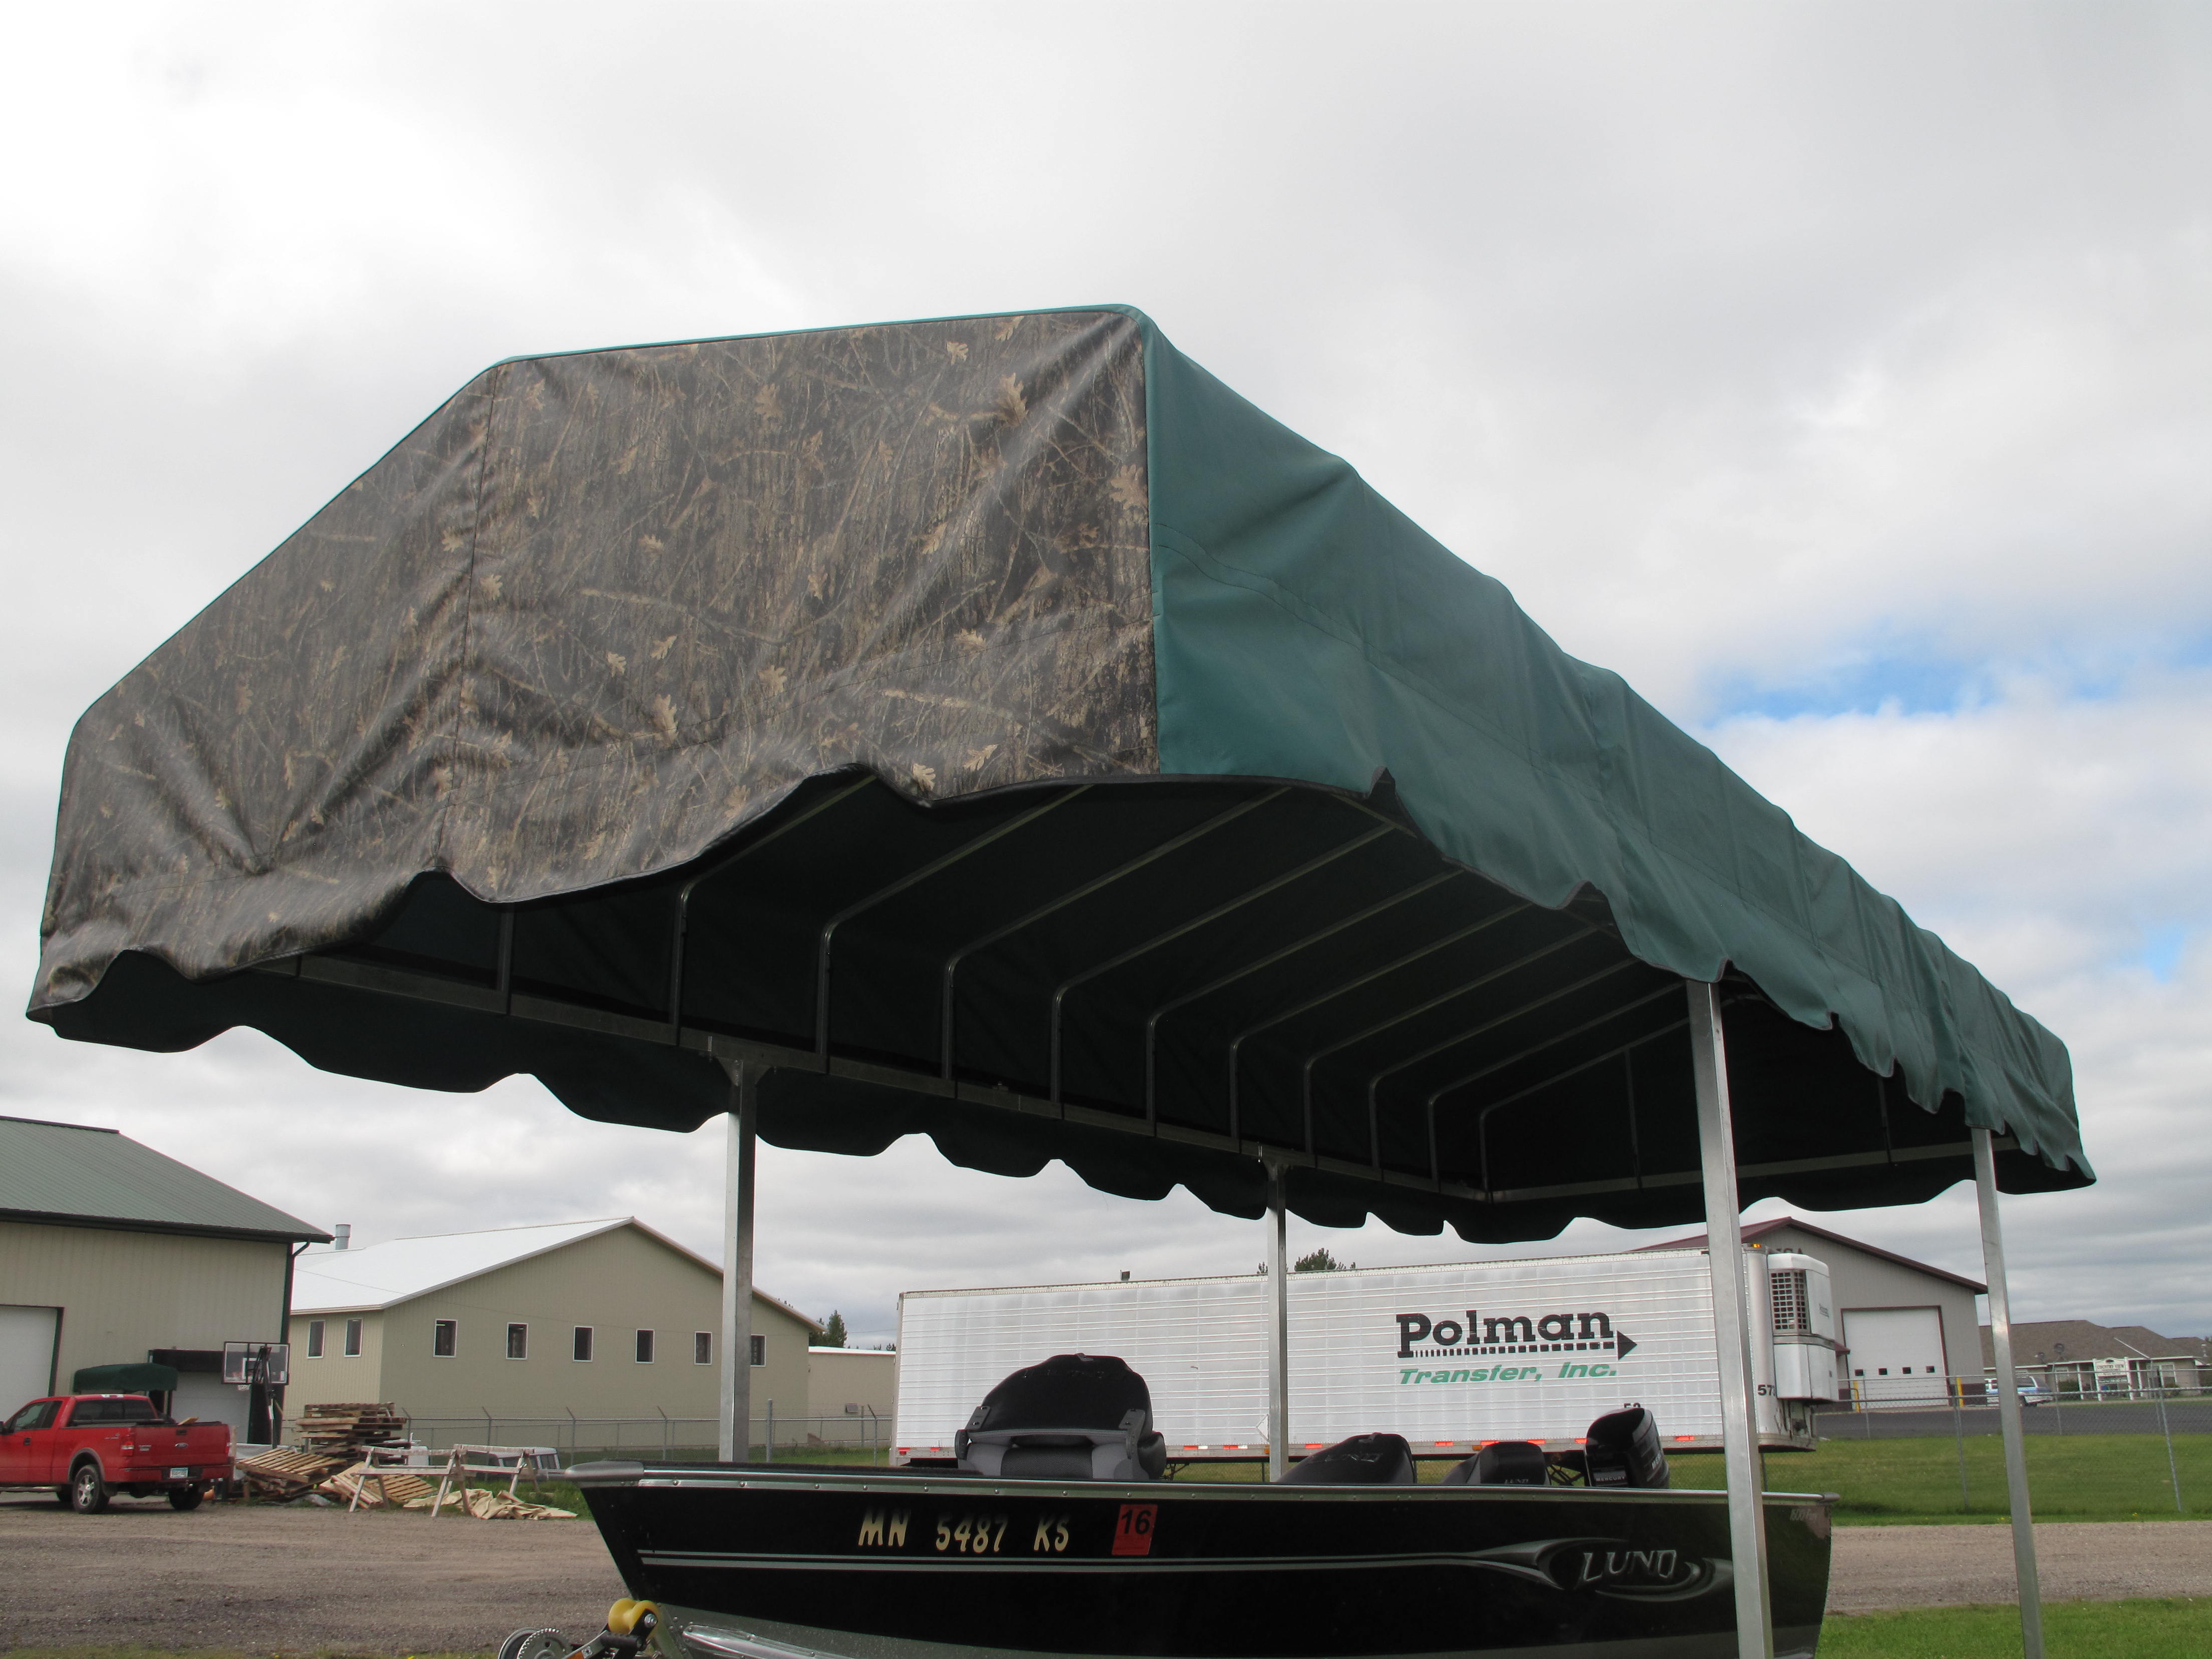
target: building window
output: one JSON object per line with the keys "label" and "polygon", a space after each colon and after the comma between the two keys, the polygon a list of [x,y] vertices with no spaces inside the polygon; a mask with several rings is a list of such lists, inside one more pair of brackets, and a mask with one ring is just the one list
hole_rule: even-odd
{"label": "building window", "polygon": [[693,1344],[694,1363],[701,1364],[713,1364],[713,1333],[702,1331],[694,1333]]}
{"label": "building window", "polygon": [[343,1354],[348,1357],[359,1357],[362,1352],[362,1320],[358,1319],[348,1319],[344,1324]]}
{"label": "building window", "polygon": [[641,1364],[652,1363],[654,1357],[654,1331],[648,1329],[637,1329],[635,1334],[635,1360]]}
{"label": "building window", "polygon": [[578,1361],[591,1361],[593,1356],[593,1344],[594,1327],[576,1327],[573,1332],[573,1358]]}
{"label": "building window", "polygon": [[757,1366],[764,1365],[764,1335],[754,1334],[750,1337],[750,1364]]}
{"label": "building window", "polygon": [[457,1328],[456,1322],[450,1320],[434,1321],[434,1334],[433,1352],[434,1357],[454,1357],[456,1351]]}
{"label": "building window", "polygon": [[510,1323],[507,1328],[506,1356],[511,1359],[526,1358],[528,1325],[522,1323]]}
{"label": "building window", "polygon": [[325,1322],[321,1321],[310,1321],[307,1324],[307,1356],[312,1358],[319,1358],[324,1356]]}

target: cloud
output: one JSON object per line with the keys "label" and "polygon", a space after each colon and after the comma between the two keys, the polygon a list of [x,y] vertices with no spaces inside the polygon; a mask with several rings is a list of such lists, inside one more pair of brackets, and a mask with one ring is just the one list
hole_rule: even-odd
{"label": "cloud", "polygon": [[[1619,669],[2073,1044],[2098,1189],[2010,1203],[2023,1314],[2123,1313],[2178,1332],[2212,1328],[2199,1275],[2212,1156],[2191,1151],[2212,1021],[2205,679],[2212,653],[2212,25],[2201,8],[1796,9],[1150,7],[630,8],[545,5],[526,32],[495,10],[112,8],[23,22],[0,82],[0,138],[16,159],[0,225],[0,540],[13,586],[0,630],[0,914],[26,991],[62,745],[76,713],[478,368],[513,353],[1107,298],[1144,304],[1200,362],[1367,474],[1580,655]],[[177,1057],[81,1048],[23,1024],[0,1035],[0,1109],[114,1124],[263,1197],[364,1236],[634,1211],[711,1252],[719,1234],[719,1131],[675,1138],[581,1122],[521,1081],[459,1102],[325,1077],[245,1032]],[[1021,1183],[956,1171],[915,1145],[869,1162],[766,1155],[763,1282],[863,1332],[886,1331],[900,1287],[1249,1268],[1260,1232],[1177,1199],[1139,1207],[1093,1195],[1060,1170]],[[1978,1260],[1971,1205],[1960,1195],[1836,1224],[1964,1272]],[[1474,1253],[1374,1231],[1331,1248],[1375,1263]],[[1579,1223],[1563,1247],[1619,1238]]]}

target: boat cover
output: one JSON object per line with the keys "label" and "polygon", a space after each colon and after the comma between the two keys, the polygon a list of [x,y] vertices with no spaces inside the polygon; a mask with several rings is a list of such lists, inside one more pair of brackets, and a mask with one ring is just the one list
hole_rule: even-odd
{"label": "boat cover", "polygon": [[[240,971],[344,951],[382,930],[428,882],[495,911],[664,886],[783,822],[842,775],[928,813],[1093,786],[1071,836],[1138,782],[1169,789],[1276,782],[1363,804],[1481,887],[1547,911],[1589,915],[1643,969],[1714,982],[1728,976],[1925,1112],[2008,1133],[2011,1188],[2087,1182],[2066,1050],[2052,1034],[1609,672],[1568,657],[1493,580],[1442,547],[1334,458],[1273,421],[1178,352],[1140,313],[1105,307],[648,346],[507,361],[478,376],[90,708],[70,742],[32,1017],[88,1039],[172,1048],[250,1023],[337,1067],[454,1089],[529,1070],[593,1115],[684,1128],[716,1108],[703,1055],[629,1067],[575,1031],[510,1048],[361,994],[337,1018],[369,1036],[326,1049],[234,987]],[[1777,1098],[1768,1116],[1770,1163],[1821,1139],[1817,1106]],[[1912,1195],[1869,1178],[1825,1192],[1830,1203]],[[833,1145],[826,1078],[803,1139]],[[893,1058],[914,1046],[860,1032],[837,1044]],[[1163,1147],[1154,1174],[1182,1179],[1188,1164]]]}

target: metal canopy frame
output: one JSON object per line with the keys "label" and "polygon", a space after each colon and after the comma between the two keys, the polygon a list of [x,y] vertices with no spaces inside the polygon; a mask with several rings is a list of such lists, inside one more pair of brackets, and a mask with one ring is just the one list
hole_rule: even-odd
{"label": "metal canopy frame", "polygon": [[[339,951],[290,959],[254,969],[711,1056],[730,1077],[720,1449],[724,1459],[743,1458],[749,1443],[753,1194],[760,1080],[776,1068],[805,1072],[962,1105],[1158,1139],[1256,1160],[1263,1171],[1270,1269],[1269,1469],[1279,1478],[1288,1453],[1287,1184],[1300,1168],[1389,1193],[1422,1192],[1478,1204],[1583,1199],[1606,1193],[1700,1184],[1708,1216],[1741,1659],[1766,1659],[1772,1649],[1738,1210],[1742,1179],[1971,1158],[1980,1196],[2027,1655],[2041,1659],[2040,1630],[1996,1200],[1993,1153],[2014,1143],[1976,1128],[1964,1144],[1897,1146],[1891,1133],[1887,1089],[1876,1079],[1881,1149],[1737,1165],[1729,1097],[1723,1007],[1763,1000],[1755,986],[1684,981],[1624,955],[1495,1006],[1477,1006],[1485,989],[1519,981],[1558,954],[1611,933],[1590,916],[1548,912],[1505,893],[1471,918],[1442,909],[1443,931],[1376,962],[1307,977],[1311,992],[1255,1019],[1216,1019],[1204,1035],[1219,1054],[1226,1096],[1225,1131],[1165,1116],[1158,1058],[1162,1024],[1427,896],[1481,902],[1485,884],[1469,871],[1444,866],[1352,902],[1164,1000],[1146,1000],[1132,1034],[1141,1048],[1141,1096],[1120,1108],[1070,1096],[1064,1060],[1064,1025],[1072,994],[1369,849],[1422,842],[1410,825],[1341,793],[1254,781],[1250,793],[939,951],[933,972],[937,1053],[904,1064],[838,1048],[833,968],[841,928],[904,895],[915,894],[1100,786],[1060,786],[837,906],[813,927],[811,1041],[780,1042],[704,1021],[689,1007],[696,899],[806,824],[821,829],[874,781],[864,775],[791,811],[675,886],[668,939],[665,1018],[655,1019],[516,985],[516,909],[499,910],[495,967],[489,986]],[[962,969],[981,954],[1120,886],[1273,805],[1325,793],[1362,823],[1325,847],[1063,975],[1049,988],[1044,1086],[1028,1088],[963,1066],[958,1020]],[[1530,1186],[1494,1184],[1489,1126],[1496,1114],[1614,1060],[1622,1061],[1630,1174]],[[1484,962],[1443,988],[1276,1055],[1295,1070],[1297,1143],[1247,1132],[1249,1046],[1268,1033],[1374,994],[1405,972],[1518,920],[1537,930],[1505,962]],[[1699,1168],[1646,1170],[1633,1066],[1638,1048],[1687,1030]],[[1365,1158],[1322,1150],[1316,1125],[1316,1079],[1333,1061],[1365,1051],[1352,1094],[1365,1109]],[[1438,1105],[1504,1074],[1513,1085],[1493,1098],[1464,1101],[1474,1127],[1476,1179],[1449,1178],[1438,1151]],[[1403,1077],[1425,1141],[1425,1169],[1392,1167],[1384,1146],[1384,1116],[1401,1106],[1385,1086]],[[1626,975],[1630,993],[1556,1030],[1522,1023]],[[1584,1040],[1686,994],[1687,1008],[1587,1054]],[[1437,1081],[1421,1069],[1499,1033],[1509,1046]]]}

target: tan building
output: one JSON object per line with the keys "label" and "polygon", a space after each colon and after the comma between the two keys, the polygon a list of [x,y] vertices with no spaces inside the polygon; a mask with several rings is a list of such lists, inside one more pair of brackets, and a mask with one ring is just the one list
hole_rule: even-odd
{"label": "tan building", "polygon": [[[2058,1399],[2130,1397],[2145,1393],[2201,1392],[2212,1385],[2212,1339],[2166,1337],[2142,1326],[2106,1327],[2084,1320],[2016,1322],[2011,1326],[2017,1379]],[[1984,1370],[1994,1378],[1994,1352],[1990,1328],[1980,1327],[1980,1350]]]}
{"label": "tan building", "polygon": [[[720,1360],[720,1268],[633,1218],[624,1218],[386,1241],[362,1247],[312,1250],[296,1264],[292,1322],[292,1411],[325,1401],[395,1402],[427,1439],[592,1447],[653,1443],[650,1425],[665,1417],[673,1446],[711,1442]],[[823,1330],[795,1310],[757,1291],[752,1316],[754,1414],[805,1415],[810,1346]],[[627,1422],[618,1436],[599,1425]]]}
{"label": "tan building", "polygon": [[94,1366],[157,1364],[179,1373],[168,1403],[176,1414],[228,1422],[240,1440],[272,1438],[271,1413],[281,1410],[282,1392],[222,1380],[224,1346],[281,1342],[293,1250],[300,1243],[329,1239],[330,1235],[109,1128],[0,1117],[0,1417],[40,1395],[70,1390],[76,1372]]}
{"label": "tan building", "polygon": [[[1766,1250],[1808,1255],[1827,1266],[1841,1342],[1840,1370],[1854,1401],[1863,1406],[1939,1404],[1958,1389],[1978,1398],[1983,1382],[1976,1299],[1987,1287],[1977,1280],[1837,1234],[1792,1216],[1743,1225],[1741,1238]],[[1700,1234],[1646,1249],[1702,1248],[1706,1237]]]}
{"label": "tan building", "polygon": [[810,1417],[819,1419],[875,1417],[888,1428],[895,1411],[896,1353],[888,1350],[815,1346],[808,1350]]}

